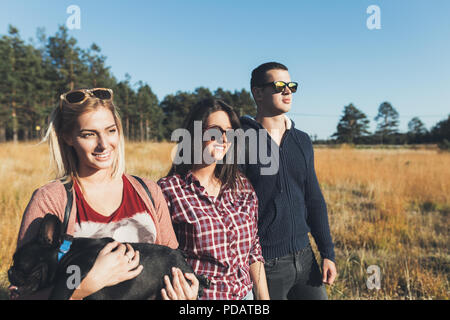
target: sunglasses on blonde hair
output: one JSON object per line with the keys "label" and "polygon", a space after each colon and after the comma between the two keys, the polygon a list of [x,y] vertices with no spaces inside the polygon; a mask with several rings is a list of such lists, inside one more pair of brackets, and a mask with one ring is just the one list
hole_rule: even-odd
{"label": "sunglasses on blonde hair", "polygon": [[[112,89],[106,88],[95,88],[91,89],[79,89],[70,91],[61,95],[60,100],[70,104],[80,104],[84,102],[87,98],[91,97],[95,97],[101,100],[112,100],[113,94]],[[60,105],[62,108],[62,103]]]}

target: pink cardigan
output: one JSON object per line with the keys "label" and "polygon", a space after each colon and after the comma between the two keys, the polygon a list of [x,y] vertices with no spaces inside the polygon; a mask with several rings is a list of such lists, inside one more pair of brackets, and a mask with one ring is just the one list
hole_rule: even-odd
{"label": "pink cardigan", "polygon": [[[63,222],[67,198],[66,191],[63,185],[60,181],[53,181],[36,190],[33,194],[31,199],[24,213],[18,237],[17,247],[19,247],[37,236],[41,219],[48,213],[56,214]],[[147,179],[143,179],[152,194],[156,208],[154,208],[145,190],[139,182],[131,176],[125,175],[144,202],[154,221],[156,228],[156,244],[164,245],[174,249],[178,247],[178,243],[173,228],[169,211],[164,197],[159,186],[154,182]],[[67,232],[70,236],[73,234],[76,220],[76,205],[74,200],[68,225]],[[74,196],[75,200],[75,193],[73,190]]]}
{"label": "pink cardigan", "polygon": [[[57,215],[61,221],[63,221],[67,198],[66,190],[60,181],[53,181],[43,186],[35,191],[23,215],[22,221],[18,237],[17,248],[32,240],[37,236],[39,229],[41,220],[48,212]],[[178,248],[178,243],[173,228],[170,215],[166,201],[159,186],[153,181],[146,179],[142,179],[148,187],[153,197],[156,209],[154,208],[145,190],[139,182],[131,176],[127,174],[125,175],[144,202],[153,219],[156,229],[156,244],[164,245],[174,249]],[[67,230],[68,235],[73,235],[76,219],[76,205],[74,200]],[[50,289],[38,291],[35,296],[29,297],[22,297],[28,299],[47,299],[50,293]],[[73,191],[74,195],[75,200],[75,191]]]}

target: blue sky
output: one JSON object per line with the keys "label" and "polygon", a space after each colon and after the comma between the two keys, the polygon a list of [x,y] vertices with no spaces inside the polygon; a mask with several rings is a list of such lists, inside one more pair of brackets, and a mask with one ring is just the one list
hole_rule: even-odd
{"label": "blue sky", "polygon": [[[263,62],[278,61],[288,65],[292,80],[298,81],[301,87],[294,97],[292,109],[289,114],[299,128],[320,138],[326,138],[335,132],[337,123],[345,105],[352,103],[368,115],[371,121],[371,130],[375,128],[374,117],[380,104],[387,100],[400,112],[400,130],[406,130],[408,121],[418,115],[428,128],[450,114],[450,0],[345,0],[276,1],[250,0],[233,1],[181,0],[155,1],[53,0],[41,1],[23,0],[5,1],[0,1],[0,34],[6,34],[8,24],[16,25],[23,39],[35,38],[37,27],[44,27],[48,35],[54,35],[59,25],[65,24],[70,15],[66,11],[70,5],[78,5],[81,11],[81,29],[69,31],[83,49],[95,42],[100,46],[114,75],[121,81],[127,71],[135,82],[141,80],[149,84],[160,100],[167,94],[179,91],[192,91],[200,85],[215,90],[218,86],[228,90],[248,89],[251,70]],[[378,5],[381,13],[381,29],[369,30],[365,24],[369,16],[366,12],[368,5]]]}

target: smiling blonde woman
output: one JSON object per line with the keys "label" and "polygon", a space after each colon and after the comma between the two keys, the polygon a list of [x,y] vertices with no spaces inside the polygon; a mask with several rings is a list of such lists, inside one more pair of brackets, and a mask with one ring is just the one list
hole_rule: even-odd
{"label": "smiling blonde woman", "polygon": [[[124,137],[119,113],[113,102],[113,93],[111,89],[95,88],[74,90],[60,96],[60,105],[53,111],[45,140],[49,141],[50,153],[56,169],[56,179],[35,191],[24,213],[17,243],[18,247],[31,240],[37,235],[42,218],[48,213],[54,214],[64,221],[66,207],[68,200],[68,194],[72,194],[74,200],[70,212],[66,232],[75,237],[87,237],[94,238],[111,237],[117,241],[107,245],[99,254],[92,268],[72,295],[72,299],[82,299],[107,286],[111,286],[138,276],[143,269],[139,262],[139,252],[120,242],[144,242],[164,245],[174,249],[178,246],[167,205],[160,188],[152,181],[125,174]],[[196,299],[198,291],[198,282],[194,275],[185,275],[193,283],[189,285],[180,270],[175,270],[173,284],[166,280],[166,288],[171,294],[170,299]],[[31,297],[18,297],[27,299],[47,298],[52,288],[48,288]],[[20,294],[20,288],[10,287],[11,296],[15,298]]]}

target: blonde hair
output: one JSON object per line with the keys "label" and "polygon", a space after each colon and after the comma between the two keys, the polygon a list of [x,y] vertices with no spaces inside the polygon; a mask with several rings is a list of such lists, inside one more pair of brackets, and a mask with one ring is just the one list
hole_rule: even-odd
{"label": "blonde hair", "polygon": [[117,109],[112,100],[103,100],[99,99],[94,96],[89,96],[83,103],[77,104],[70,104],[63,100],[59,106],[55,108],[51,114],[50,119],[49,126],[43,141],[48,141],[51,161],[53,167],[55,167],[56,173],[55,179],[59,179],[63,183],[69,183],[78,178],[78,158],[74,148],[65,142],[64,137],[70,134],[74,128],[78,117],[84,113],[96,110],[101,107],[106,108],[112,112],[118,130],[119,138],[119,142],[117,150],[116,157],[113,162],[112,173],[113,178],[123,174],[125,171],[125,157],[123,129],[121,119]]}

